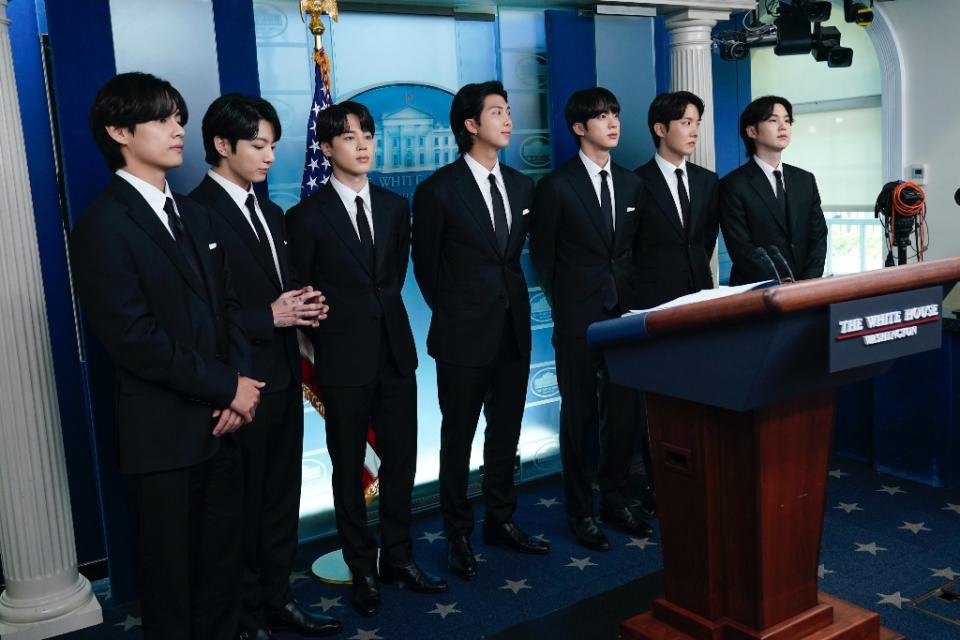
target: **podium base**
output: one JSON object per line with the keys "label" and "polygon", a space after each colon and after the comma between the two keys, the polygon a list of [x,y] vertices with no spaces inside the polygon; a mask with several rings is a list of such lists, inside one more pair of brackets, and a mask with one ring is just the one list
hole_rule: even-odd
{"label": "podium base", "polygon": [[710,621],[662,600],[655,601],[654,606],[657,615],[650,611],[625,621],[621,626],[621,639],[626,640],[903,640],[904,636],[879,625],[879,614],[861,608],[821,592],[819,596],[820,604],[799,615],[762,630],[755,630],[731,620]]}
{"label": "podium base", "polygon": [[329,584],[340,585],[352,585],[352,575],[344,560],[342,550],[338,549],[321,556],[315,560],[311,566],[311,571],[315,578],[321,582]]}

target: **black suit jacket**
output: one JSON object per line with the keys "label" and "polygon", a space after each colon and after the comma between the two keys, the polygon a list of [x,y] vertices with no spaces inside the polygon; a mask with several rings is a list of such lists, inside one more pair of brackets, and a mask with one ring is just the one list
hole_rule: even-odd
{"label": "black suit jacket", "polygon": [[375,381],[378,372],[381,331],[385,328],[396,364],[401,374],[410,375],[415,371],[418,363],[408,316],[401,295],[409,258],[410,220],[407,199],[374,185],[370,185],[375,261],[374,274],[369,270],[358,235],[341,200],[331,184],[327,184],[289,210],[286,218],[290,255],[294,272],[306,283],[323,292],[329,307],[328,316],[317,329],[308,330],[315,348],[315,377],[319,385],[360,386]]}
{"label": "black suit jacket", "polygon": [[649,162],[636,169],[636,173],[643,179],[646,192],[640,213],[634,253],[636,272],[637,308],[649,308],[693,292],[714,287],[710,263],[717,239],[719,220],[718,204],[719,196],[719,182],[716,174],[690,162],[686,162],[690,204],[690,220],[686,229],[681,223],[678,211],[669,187],[656,161],[653,157]]}
{"label": "black suit jacket", "polygon": [[236,393],[238,372],[250,376],[250,353],[222,246],[215,235],[207,211],[187,198],[175,195],[177,207],[195,249],[201,273],[197,276],[154,211],[129,183],[117,176],[86,210],[71,236],[72,266],[78,293],[91,327],[118,366],[118,414],[120,467],[123,473],[144,473],[187,467],[207,459],[216,452],[220,441],[212,436],[212,409],[227,407]]}
{"label": "black suit jacket", "polygon": [[263,393],[281,390],[300,381],[299,354],[295,327],[274,328],[271,305],[283,291],[291,289],[283,211],[269,199],[257,199],[274,242],[283,283],[282,287],[273,260],[259,249],[259,242],[249,222],[228,193],[208,175],[190,194],[190,198],[208,208],[215,233],[222,244],[240,303],[242,323],[251,344],[253,377],[266,383]]}
{"label": "black suit jacket", "polygon": [[417,187],[413,205],[413,250],[414,273],[420,289],[432,312],[427,344],[430,355],[440,362],[462,366],[482,366],[490,363],[497,354],[508,306],[511,313],[520,353],[529,354],[531,348],[529,295],[520,260],[528,225],[528,215],[532,205],[533,181],[521,173],[500,163],[512,220],[506,253],[502,255],[498,247],[490,215],[482,194],[463,157],[440,169]]}
{"label": "black suit jacket", "polygon": [[632,253],[643,195],[643,182],[635,174],[611,162],[615,211],[614,237],[611,244],[596,193],[588,172],[578,154],[560,168],[542,178],[536,187],[530,233],[530,254],[541,285],[551,306],[557,335],[584,337],[589,324],[629,310],[634,301]]}
{"label": "black suit jacket", "polygon": [[827,231],[814,174],[784,163],[783,171],[790,228],[788,228],[769,181],[753,158],[746,163],[726,176],[721,180],[721,226],[726,244],[733,263],[730,279],[731,286],[774,278],[769,265],[753,256],[756,247],[762,247],[767,251],[771,245],[779,247],[797,280],[822,277],[825,262]]}

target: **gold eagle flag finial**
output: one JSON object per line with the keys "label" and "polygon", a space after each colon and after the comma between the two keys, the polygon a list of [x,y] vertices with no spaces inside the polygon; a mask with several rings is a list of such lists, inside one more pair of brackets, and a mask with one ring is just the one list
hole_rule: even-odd
{"label": "gold eagle flag finial", "polygon": [[325,29],[321,18],[323,14],[328,14],[333,21],[338,21],[338,11],[337,0],[300,0],[300,11],[302,20],[306,22],[305,14],[310,14],[309,29],[315,38],[315,49],[318,50],[322,49],[322,35]]}

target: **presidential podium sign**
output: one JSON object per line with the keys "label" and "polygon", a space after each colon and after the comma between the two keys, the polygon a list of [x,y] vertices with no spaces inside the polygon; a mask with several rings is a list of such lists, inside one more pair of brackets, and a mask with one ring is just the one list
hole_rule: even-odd
{"label": "presidential podium sign", "polygon": [[[790,284],[611,320],[590,326],[587,339],[604,353],[612,381],[646,391],[654,475],[657,487],[664,570],[664,592],[649,611],[622,623],[622,637],[627,639],[782,640],[803,638],[865,640],[900,637],[880,627],[878,615],[818,591],[817,574],[837,385],[873,377],[889,368],[895,355],[874,349],[872,357],[832,370],[831,351],[836,336],[877,329],[868,336],[917,326],[915,338],[937,325],[943,286],[960,280],[960,259],[948,259],[854,275]],[[879,306],[844,307],[839,305],[880,297]],[[864,330],[846,323],[856,317],[863,321]],[[900,316],[874,317],[897,310]]]}

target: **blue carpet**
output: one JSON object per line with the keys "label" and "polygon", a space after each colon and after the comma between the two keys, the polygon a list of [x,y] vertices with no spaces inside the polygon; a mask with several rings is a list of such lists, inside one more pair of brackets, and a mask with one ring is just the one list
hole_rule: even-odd
{"label": "blue carpet", "polygon": [[[523,622],[545,616],[617,588],[661,569],[658,539],[635,539],[608,529],[612,549],[605,554],[576,547],[567,532],[559,477],[521,488],[517,521],[529,533],[543,535],[553,546],[548,556],[523,556],[482,544],[478,531],[474,533],[475,551],[480,554],[480,576],[469,583],[450,575],[445,568],[446,547],[439,515],[429,515],[414,523],[414,554],[423,567],[448,579],[451,592],[437,596],[417,594],[394,587],[383,587],[383,609],[377,617],[359,617],[349,608],[349,588],[321,584],[310,578],[308,568],[313,559],[336,543],[332,540],[302,547],[298,559],[299,570],[291,578],[295,596],[304,606],[336,616],[345,624],[341,637],[349,640],[468,639],[485,638]],[[821,562],[821,589],[881,615],[881,623],[916,640],[960,639],[960,624],[952,624],[923,611],[960,619],[960,603],[934,596],[918,604],[915,600],[960,576],[960,491],[931,488],[873,472],[867,465],[839,459],[831,465]],[[97,583],[98,595],[104,604],[105,625],[65,636],[73,640],[138,640],[141,636],[135,608],[111,606],[106,582]],[[592,615],[604,616],[604,597],[598,597]],[[276,634],[280,640],[297,637],[289,634]]]}

